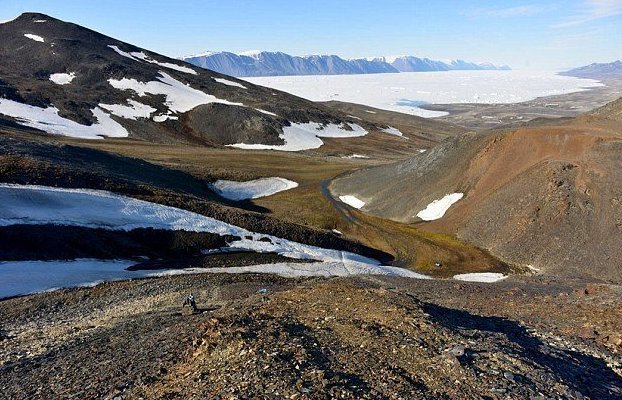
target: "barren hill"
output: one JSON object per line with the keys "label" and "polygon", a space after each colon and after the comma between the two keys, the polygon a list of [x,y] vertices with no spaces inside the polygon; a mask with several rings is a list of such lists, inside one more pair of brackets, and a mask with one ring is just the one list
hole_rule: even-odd
{"label": "barren hill", "polygon": [[[570,275],[585,275],[617,281],[622,281],[622,192],[622,174],[619,169],[622,162],[622,142],[618,100],[593,114],[551,126],[527,128],[489,134],[470,134],[443,143],[430,152],[400,163],[359,171],[336,181],[332,188],[340,195],[352,195],[365,202],[364,211],[403,222],[415,223],[427,230],[451,233],[488,250],[513,264],[532,267],[546,273]],[[440,203],[430,204],[452,193],[463,193],[464,197],[448,208],[442,217],[424,223],[420,217],[422,210],[438,208]]]}

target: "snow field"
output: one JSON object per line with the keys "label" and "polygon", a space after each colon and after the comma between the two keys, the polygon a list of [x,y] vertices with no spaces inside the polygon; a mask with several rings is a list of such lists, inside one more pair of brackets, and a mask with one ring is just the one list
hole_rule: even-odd
{"label": "snow field", "polygon": [[388,128],[383,128],[382,131],[389,134],[401,137],[403,137],[403,133],[396,128],[394,128],[389,126]]}
{"label": "snow field", "polygon": [[[83,189],[70,189],[31,185],[0,184],[0,202],[3,206],[0,210],[0,226],[23,224],[33,225],[42,224],[51,224],[65,226],[75,226],[123,231],[128,231],[138,228],[150,228],[168,230],[181,230],[193,232],[208,232],[220,235],[230,235],[242,238],[229,244],[232,249],[248,250],[260,252],[274,252],[292,258],[335,263],[340,263],[349,267],[359,265],[379,265],[378,261],[353,253],[331,249],[327,249],[295,242],[269,235],[260,234],[208,217],[188,211],[135,199],[103,191]],[[262,242],[258,239],[270,239]]]}
{"label": "snow field", "polygon": [[255,109],[255,110],[264,114],[273,116],[278,117],[278,115],[274,113],[264,110],[256,108]]}
{"label": "snow field", "polygon": [[[421,109],[420,105],[428,103],[435,104],[478,103],[513,103],[531,100],[540,97],[581,91],[602,85],[598,81],[557,75],[553,72],[543,71],[522,71],[464,71],[388,73],[384,74],[257,77],[244,79],[250,82],[287,92],[314,101],[325,101],[336,100],[366,105],[371,107],[431,118],[445,115],[448,113]],[[376,113],[368,109],[367,113]]]}
{"label": "snow field", "polygon": [[205,93],[181,82],[164,72],[160,71],[160,76],[157,77],[158,81],[140,82],[135,79],[124,78],[117,80],[112,78],[108,80],[109,84],[116,89],[133,91],[141,97],[145,96],[148,94],[156,95],[160,94],[166,96],[165,104],[171,111],[183,113],[203,104],[217,103],[241,106],[244,104],[227,101]]}
{"label": "snow field", "polygon": [[20,124],[41,130],[50,134],[89,139],[101,139],[105,136],[110,137],[127,137],[130,133],[114,120],[98,106],[91,111],[98,121],[90,126],[80,124],[71,120],[62,117],[58,115],[58,109],[54,107],[41,108],[5,99],[0,98],[0,113],[17,119]]}
{"label": "snow field", "polygon": [[34,293],[70,287],[90,287],[108,281],[189,274],[206,273],[271,273],[286,277],[320,276],[324,277],[335,276],[347,276],[365,274],[400,276],[419,279],[429,279],[429,277],[400,268],[384,266],[348,266],[338,263],[284,263],[225,268],[195,268],[152,271],[141,270],[128,272],[127,268],[137,263],[130,260],[111,260],[77,259],[78,260],[42,261],[20,261],[0,262],[0,277],[3,283],[0,287],[0,298]]}

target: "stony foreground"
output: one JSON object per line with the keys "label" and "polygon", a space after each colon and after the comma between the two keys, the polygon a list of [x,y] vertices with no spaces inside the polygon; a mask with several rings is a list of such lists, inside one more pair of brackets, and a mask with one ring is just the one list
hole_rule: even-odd
{"label": "stony foreground", "polygon": [[[397,399],[430,398],[611,399],[622,397],[620,353],[621,311],[618,306],[622,291],[618,286],[514,278],[494,285],[374,277],[291,280],[271,276],[206,274],[103,284],[94,288],[67,290],[0,301],[0,398],[101,398],[232,399],[259,398],[278,399],[380,398]],[[194,292],[201,312],[194,315],[180,307],[188,293]]]}

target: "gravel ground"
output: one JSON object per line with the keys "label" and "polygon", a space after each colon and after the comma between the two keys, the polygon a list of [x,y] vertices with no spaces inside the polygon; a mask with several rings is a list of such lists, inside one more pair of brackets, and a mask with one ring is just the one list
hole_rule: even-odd
{"label": "gravel ground", "polygon": [[[108,283],[92,288],[64,290],[0,301],[0,398],[14,399],[37,398],[184,398],[236,399],[255,398],[327,399],[332,398],[450,398],[613,399],[622,397],[622,378],[620,360],[620,310],[616,305],[622,293],[619,286],[540,280],[533,278],[510,279],[493,285],[438,280],[434,281],[372,277],[321,279],[286,279],[268,275],[199,275]],[[194,292],[201,312],[194,315],[180,307],[185,295]]]}

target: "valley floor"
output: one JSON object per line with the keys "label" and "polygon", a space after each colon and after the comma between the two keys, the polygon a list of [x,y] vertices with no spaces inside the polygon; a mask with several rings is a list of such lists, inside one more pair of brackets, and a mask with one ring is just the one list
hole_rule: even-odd
{"label": "valley floor", "polygon": [[[359,398],[524,398],[613,399],[622,397],[622,367],[620,363],[622,316],[616,304],[622,292],[620,286],[516,277],[492,285],[379,277],[287,279],[266,275],[221,275],[201,274],[109,283],[90,288],[64,290],[0,301],[0,398],[13,399],[40,398],[184,398],[288,398],[292,399]],[[196,296],[199,313],[193,314],[181,307],[182,300],[191,292]]]}
{"label": "valley floor", "polygon": [[569,117],[575,117],[580,114],[593,110],[619,98],[622,90],[622,79],[616,78],[608,78],[601,81],[605,85],[584,91],[566,94],[542,97],[525,102],[504,104],[436,104],[422,107],[429,110],[449,112],[449,115],[437,119],[440,121],[444,121],[475,130],[488,129],[526,124],[535,119],[551,119]]}
{"label": "valley floor", "polygon": [[[172,146],[137,143],[130,145],[123,141],[82,142],[87,146],[145,160],[174,169],[184,171],[200,179],[208,180],[216,177],[220,179],[246,180],[264,177],[277,176],[289,179],[300,184],[297,188],[263,198],[253,199],[253,205],[269,212],[277,220],[327,230],[335,229],[343,233],[344,238],[357,241],[372,248],[386,252],[395,258],[393,265],[407,268],[435,276],[448,277],[458,273],[490,271],[508,273],[511,268],[478,248],[464,243],[449,235],[430,233],[412,226],[374,217],[353,209],[332,197],[328,186],[334,177],[355,170],[390,162],[386,159],[346,159],[339,157],[315,157],[301,154],[276,152],[225,150],[176,145]],[[436,261],[441,261],[443,265],[438,268],[433,267]],[[327,147],[331,146],[331,140],[327,138]]]}

